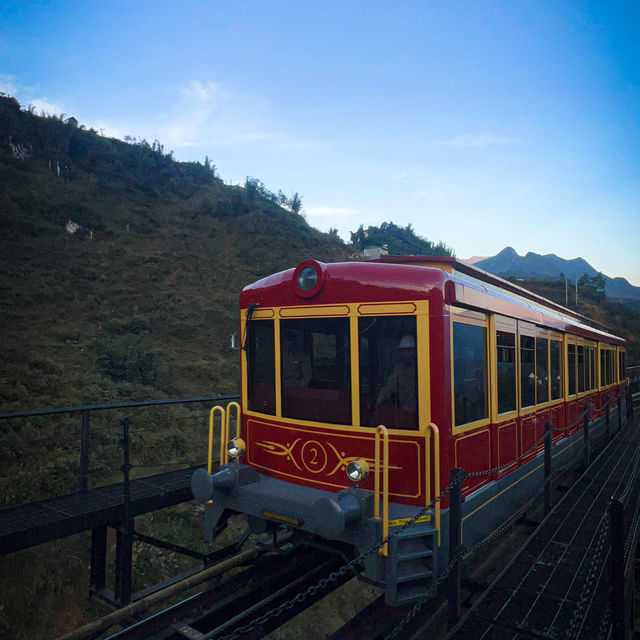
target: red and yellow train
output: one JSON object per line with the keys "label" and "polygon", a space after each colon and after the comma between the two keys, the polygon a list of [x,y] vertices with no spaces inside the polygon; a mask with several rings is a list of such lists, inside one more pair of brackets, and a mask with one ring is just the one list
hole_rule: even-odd
{"label": "red and yellow train", "polygon": [[389,544],[364,559],[363,576],[385,587],[389,604],[408,603],[423,596],[444,565],[447,549],[448,505],[446,497],[397,537],[393,532],[431,502],[449,482],[451,468],[464,468],[468,473],[506,467],[465,481],[462,538],[470,546],[495,530],[542,484],[542,438],[546,422],[554,424],[553,455],[557,463],[580,456],[582,438],[580,417],[589,404],[592,437],[602,430],[605,401],[616,397],[625,383],[625,341],[596,327],[584,317],[510,283],[451,258],[406,257],[331,264],[310,260],[245,287],[240,300],[242,390],[237,434],[221,452],[221,470],[198,470],[191,481],[194,495],[206,505],[206,536],[211,537],[225,512],[245,513],[254,532],[277,526],[289,526],[300,541],[316,536],[349,544],[357,554],[389,536]]}

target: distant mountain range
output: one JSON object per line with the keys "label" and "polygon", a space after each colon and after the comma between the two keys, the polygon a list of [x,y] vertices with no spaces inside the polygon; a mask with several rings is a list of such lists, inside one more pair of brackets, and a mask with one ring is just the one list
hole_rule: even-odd
{"label": "distant mountain range", "polygon": [[[540,255],[529,251],[525,256],[521,256],[511,247],[507,247],[493,257],[479,257],[475,256],[466,261],[481,269],[502,277],[513,277],[529,279],[557,279],[567,277],[572,284],[584,274],[592,277],[600,273],[585,260],[579,257],[569,260],[564,259],[554,254]],[[620,277],[612,278],[603,274],[606,282],[605,290],[607,297],[611,300],[624,303],[634,301],[629,305],[637,309],[637,304],[640,299],[640,287],[633,286],[624,278]]]}

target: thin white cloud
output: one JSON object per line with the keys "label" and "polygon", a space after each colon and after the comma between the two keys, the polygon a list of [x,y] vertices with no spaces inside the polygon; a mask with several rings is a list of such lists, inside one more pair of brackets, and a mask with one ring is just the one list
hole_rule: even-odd
{"label": "thin white cloud", "polygon": [[499,137],[492,134],[471,134],[469,135],[462,135],[456,136],[448,140],[442,142],[442,145],[448,147],[457,149],[481,147],[498,144],[506,144],[518,141],[514,138]]}
{"label": "thin white cloud", "polygon": [[44,113],[47,115],[58,115],[64,112],[64,108],[58,103],[53,102],[45,97],[40,98],[36,98],[29,101],[29,106],[35,107],[36,112],[37,114]]}
{"label": "thin white cloud", "polygon": [[15,76],[4,74],[0,74],[0,91],[9,95],[17,99],[23,107],[32,107],[38,115],[42,113],[49,115],[58,115],[66,111],[62,103],[51,100],[44,96],[37,96],[36,89],[22,85]]}
{"label": "thin white cloud", "polygon": [[339,236],[345,241],[350,241],[350,234],[355,231],[362,224],[366,227],[370,225],[380,223],[380,216],[370,211],[362,209],[349,207],[319,206],[305,207],[307,219],[311,225],[323,230],[328,231],[330,228],[337,229]]}
{"label": "thin white cloud", "polygon": [[403,172],[399,174],[392,177],[391,180],[394,181],[400,181],[408,177],[409,174],[407,172]]}
{"label": "thin white cloud", "polygon": [[0,74],[0,92],[7,94],[13,97],[17,96],[18,90],[18,86],[16,80],[14,76],[4,74]]}
{"label": "thin white cloud", "polygon": [[326,143],[321,141],[302,139],[295,135],[283,130],[269,103],[254,96],[248,96],[212,80],[208,82],[194,81],[180,89],[179,97],[170,114],[165,118],[160,134],[163,139],[170,140],[173,147],[198,147],[251,145],[260,144],[284,150],[299,150],[323,147]]}

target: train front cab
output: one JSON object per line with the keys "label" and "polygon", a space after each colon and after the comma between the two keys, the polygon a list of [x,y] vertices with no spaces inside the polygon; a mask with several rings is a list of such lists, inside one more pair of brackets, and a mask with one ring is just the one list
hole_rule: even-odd
{"label": "train front cab", "polygon": [[[241,464],[229,463],[215,475],[200,473],[192,484],[196,496],[206,504],[206,536],[211,537],[225,509],[246,513],[252,530],[260,532],[275,524],[291,526],[300,541],[311,534],[353,545],[359,553],[373,547],[428,503],[440,491],[436,474],[438,431],[430,420],[430,370],[429,299],[425,299],[277,307],[262,306],[242,311],[242,395]],[[366,578],[387,588],[387,600],[394,605],[425,594],[437,569],[439,509],[425,514],[412,528],[365,559]],[[364,470],[360,479],[351,464]]]}

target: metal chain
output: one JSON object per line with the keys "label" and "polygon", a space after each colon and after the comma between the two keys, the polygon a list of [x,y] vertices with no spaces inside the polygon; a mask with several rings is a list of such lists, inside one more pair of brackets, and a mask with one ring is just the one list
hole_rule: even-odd
{"label": "metal chain", "polygon": [[601,520],[602,524],[596,544],[588,574],[583,584],[580,596],[572,617],[566,638],[570,640],[574,638],[578,639],[581,625],[584,621],[587,602],[595,586],[593,583],[597,569],[604,547],[604,542],[610,526],[610,521],[606,512]]}
{"label": "metal chain", "polygon": [[601,623],[599,627],[598,636],[598,640],[607,640],[609,635],[609,631],[611,624],[611,607],[609,603],[605,609],[602,616]]}
{"label": "metal chain", "polygon": [[516,458],[511,461],[490,469],[472,472],[465,472],[467,478],[473,478],[496,473],[503,470],[508,467],[509,467],[518,462],[531,453],[536,450],[539,445],[544,441],[546,434],[538,440],[526,451],[522,453]]}
{"label": "metal chain", "polygon": [[487,544],[514,529],[519,519],[530,509],[533,504],[542,494],[546,485],[546,481],[537,493],[533,495],[531,499],[521,507],[504,522],[502,526],[495,530],[488,536],[482,540],[468,548],[463,547],[465,556],[473,553]]}
{"label": "metal chain", "polygon": [[[466,473],[466,477],[471,478],[487,475],[499,472],[507,468],[520,461],[537,449],[540,444],[544,441],[546,434],[544,434],[527,450],[514,459],[508,462],[493,468],[480,471]],[[572,425],[562,428],[556,427],[552,427],[552,431],[569,431],[579,425],[584,419],[586,413],[586,409],[581,418],[575,421]]]}
{"label": "metal chain", "polygon": [[638,473],[640,462],[640,444],[636,446],[636,450],[634,453],[634,457],[633,466],[628,478],[627,483],[624,489],[619,498],[620,502],[624,502],[629,495],[632,488],[635,483],[636,478]]}
{"label": "metal chain", "polygon": [[[381,542],[375,544],[341,567],[294,597],[275,608],[270,610],[246,625],[237,628],[230,634],[220,637],[219,640],[236,640],[245,634],[249,633],[269,620],[305,601],[308,597],[316,594],[345,573],[359,564],[366,558],[376,552],[389,542],[391,538],[397,536],[434,508],[452,489],[452,485],[449,485],[425,507],[419,511],[408,521],[391,534],[387,535]],[[448,566],[446,573],[433,582],[436,587],[442,582],[450,570]],[[214,634],[208,633],[203,638],[211,638]]]}
{"label": "metal chain", "polygon": [[[566,427],[559,427],[553,426],[552,429],[553,431],[562,432],[571,430],[575,428],[584,421],[584,419],[587,413],[586,408],[581,417],[577,419],[574,423]],[[590,407],[590,411],[593,412],[593,408]]]}

